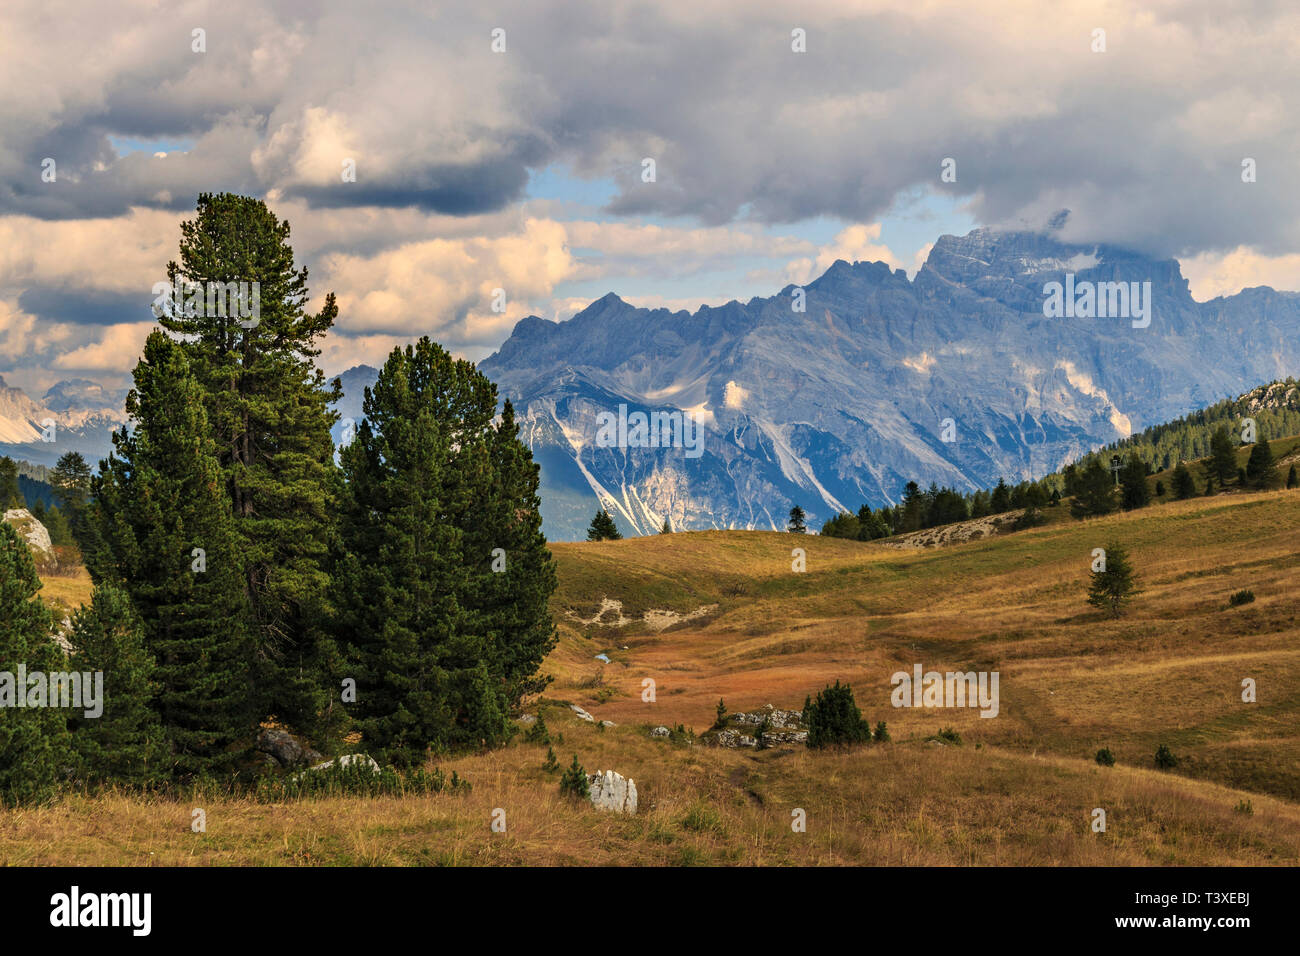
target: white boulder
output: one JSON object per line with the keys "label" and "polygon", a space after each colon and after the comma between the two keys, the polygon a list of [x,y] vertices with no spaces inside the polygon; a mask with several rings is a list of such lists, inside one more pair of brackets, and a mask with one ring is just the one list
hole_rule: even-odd
{"label": "white boulder", "polygon": [[610,770],[604,770],[589,776],[590,800],[595,807],[623,813],[635,813],[637,808],[637,791],[634,781]]}

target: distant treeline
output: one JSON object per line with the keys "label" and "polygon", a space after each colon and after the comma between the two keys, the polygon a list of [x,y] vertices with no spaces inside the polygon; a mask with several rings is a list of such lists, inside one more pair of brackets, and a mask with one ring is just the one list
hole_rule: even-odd
{"label": "distant treeline", "polygon": [[[1176,499],[1223,490],[1235,482],[1242,487],[1269,488],[1284,481],[1275,469],[1267,443],[1282,437],[1300,434],[1300,384],[1290,378],[1259,387],[1236,399],[1225,400],[1171,422],[1153,426],[1137,434],[1094,451],[1038,481],[1025,481],[1010,487],[1002,479],[994,489],[964,493],[932,483],[925,491],[914,480],[907,483],[900,504],[874,509],[865,504],[854,514],[845,512],[828,519],[820,531],[826,536],[870,540],[1026,508],[1023,526],[1035,523],[1038,508],[1057,505],[1064,496],[1072,498],[1071,515],[1080,518],[1144,506],[1169,491]],[[1253,458],[1254,466],[1238,467],[1234,449],[1244,443],[1264,446]],[[1159,481],[1154,489],[1148,487],[1151,474],[1174,469],[1169,490]],[[1210,459],[1204,468],[1195,472],[1181,463],[1198,459]],[[1111,460],[1118,455],[1121,461],[1118,477],[1111,469]],[[1248,419],[1253,421],[1253,434],[1246,427]],[[1295,480],[1287,476],[1287,487],[1292,487]]]}

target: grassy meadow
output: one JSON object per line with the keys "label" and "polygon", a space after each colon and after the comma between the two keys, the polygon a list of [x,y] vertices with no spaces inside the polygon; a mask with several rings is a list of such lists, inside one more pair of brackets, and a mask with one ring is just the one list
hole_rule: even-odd
{"label": "grassy meadow", "polygon": [[[636,780],[641,809],[627,818],[565,801],[543,763],[547,747],[517,739],[501,751],[440,761],[472,783],[471,793],[259,803],[244,797],[65,796],[49,807],[0,811],[0,861],[15,864],[491,865],[498,864],[1255,865],[1300,863],[1300,549],[1300,491],[1197,498],[1087,521],[1060,520],[1063,503],[1040,528],[930,551],[759,531],[683,533],[612,542],[554,544],[561,583],[552,603],[561,639],[545,668],[556,680],[527,710],[544,714],[562,766],[576,754],[586,770],[613,769]],[[868,721],[887,721],[893,741],[842,753],[727,750],[649,738],[653,725],[708,729],[720,696],[730,711],[802,707],[805,696],[837,680],[848,680]],[[919,663],[927,670],[998,670],[1001,713],[984,720],[976,709],[894,709],[889,675]],[[1104,617],[1084,602],[1092,550],[1114,540],[1128,548],[1143,592],[1118,621]],[[1172,771],[1155,770],[1152,755],[1164,743],[1180,761]],[[568,703],[618,725],[604,730],[578,719]],[[60,601],[75,601],[75,580],[49,580]],[[963,738],[959,747],[925,739],[949,726]],[[190,832],[190,811],[199,805],[207,812],[207,832]],[[1093,808],[1107,811],[1107,832],[1091,832]],[[1256,601],[1231,608],[1228,596],[1251,588]],[[1241,683],[1256,680],[1258,702],[1242,703]],[[1101,768],[1092,757],[1105,746],[1118,764]],[[806,550],[806,571],[791,571],[795,547]],[[807,832],[790,828],[794,809],[807,813]],[[496,809],[506,813],[506,833],[489,829]],[[645,679],[654,680],[655,700],[642,699]]]}

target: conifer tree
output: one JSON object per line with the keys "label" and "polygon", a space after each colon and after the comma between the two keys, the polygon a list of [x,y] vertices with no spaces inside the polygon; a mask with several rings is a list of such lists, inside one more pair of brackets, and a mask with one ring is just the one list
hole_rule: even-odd
{"label": "conifer tree", "polygon": [[660,534],[668,534],[673,533],[668,517],[665,517],[660,530]]}
{"label": "conifer tree", "polygon": [[1147,472],[1145,464],[1135,455],[1129,455],[1119,475],[1121,494],[1121,502],[1124,510],[1132,510],[1150,505],[1150,495],[1146,480]]}
{"label": "conifer tree", "polygon": [[204,408],[203,394],[179,345],[155,330],[147,340],[126,405],[136,427],[113,435],[115,450],[92,483],[94,501],[87,515],[104,547],[95,550],[89,567],[97,585],[115,584],[127,594],[143,628],[145,649],[154,660],[157,689],[154,705],[163,728],[171,771],[179,776],[228,772],[252,743],[258,721],[249,663],[255,646],[228,501]]}
{"label": "conifer tree", "polygon": [[1119,617],[1127,604],[1139,591],[1126,548],[1115,542],[1109,542],[1105,548],[1105,570],[1091,572],[1088,603],[1107,612],[1114,617]]}
{"label": "conifer tree", "polygon": [[62,654],[53,640],[51,614],[37,595],[41,585],[27,544],[9,524],[0,521],[0,804],[15,805],[45,801],[56,791],[59,774],[69,752],[64,711],[48,706],[15,706],[20,693],[28,705],[33,704],[32,689],[17,684],[20,665],[28,672],[51,672],[62,669]]}
{"label": "conifer tree", "polygon": [[77,611],[72,619],[70,667],[78,672],[103,673],[102,714],[88,718],[79,710],[68,719],[73,748],[79,757],[81,773],[90,780],[145,783],[158,775],[166,761],[161,728],[152,706],[155,688],[153,682],[154,661],[144,648],[143,630],[126,593],[111,583],[95,588],[91,603]]}
{"label": "conifer tree", "polygon": [[1223,424],[1211,435],[1210,454],[1205,466],[1208,476],[1216,478],[1219,487],[1224,487],[1239,472],[1236,457],[1236,448],[1227,426]]}
{"label": "conifer tree", "polygon": [[1108,469],[1095,457],[1075,476],[1075,496],[1071,506],[1071,515],[1077,518],[1109,514],[1116,509],[1116,497],[1113,479]]}
{"label": "conifer tree", "polygon": [[597,512],[590,525],[587,534],[587,541],[619,540],[623,537],[618,530],[613,518],[603,507]]}
{"label": "conifer tree", "polygon": [[855,701],[851,686],[847,684],[841,685],[838,679],[833,687],[829,686],[819,692],[815,700],[807,697],[803,712],[803,719],[808,728],[807,746],[814,749],[830,746],[841,746],[870,741],[872,737],[870,725],[863,717]]}
{"label": "conifer tree", "polygon": [[365,417],[353,442],[340,453],[347,491],[340,524],[345,553],[339,570],[339,634],[358,682],[357,717],[364,738],[396,764],[419,762],[427,747],[460,748],[501,743],[509,734],[508,718],[523,696],[546,686],[536,671],[556,639],[547,603],[555,585],[554,564],[540,530],[537,466],[520,440],[509,402],[495,425],[496,388],[468,362],[455,359],[424,337],[415,345],[393,351],[363,402]]}
{"label": "conifer tree", "polygon": [[1286,480],[1286,489],[1294,489],[1300,481],[1297,476],[1296,467],[1293,463],[1290,467]]}
{"label": "conifer tree", "polygon": [[992,493],[990,501],[990,513],[995,514],[1001,514],[1011,510],[1010,491],[1004,480],[1000,478],[998,483]]}
{"label": "conifer tree", "polygon": [[60,508],[69,519],[72,525],[76,526],[89,494],[91,475],[91,469],[81,454],[77,452],[68,452],[61,456],[50,473],[49,480]]}
{"label": "conifer tree", "polygon": [[24,500],[18,480],[18,471],[16,462],[8,456],[2,456],[0,460],[0,513],[6,510],[25,507]]}
{"label": "conifer tree", "polygon": [[1277,466],[1268,441],[1259,441],[1253,445],[1246,468],[1246,480],[1253,487],[1263,490],[1274,487],[1278,482],[1280,477]]}
{"label": "conifer tree", "polygon": [[790,509],[787,530],[793,533],[806,533],[806,516],[804,511],[799,505],[795,505]]}
{"label": "conifer tree", "polygon": [[1175,497],[1179,500],[1185,500],[1194,496],[1196,492],[1194,479],[1190,470],[1184,462],[1180,461],[1173,471],[1172,478],[1172,486]]}
{"label": "conifer tree", "polygon": [[179,261],[167,264],[169,282],[230,284],[258,282],[257,315],[245,320],[231,302],[225,309],[165,310],[158,321],[178,337],[200,387],[231,512],[256,639],[254,672],[261,712],[308,730],[317,724],[326,705],[321,673],[333,650],[325,628],[330,614],[330,568],[338,490],[330,428],[338,416],[327,406],[341,395],[337,381],[328,385],[316,364],[317,340],[331,328],[338,312],[332,292],[317,315],[306,312],[308,270],[295,268],[289,224],[278,219],[260,199],[229,194],[202,194],[195,217],[182,223]]}

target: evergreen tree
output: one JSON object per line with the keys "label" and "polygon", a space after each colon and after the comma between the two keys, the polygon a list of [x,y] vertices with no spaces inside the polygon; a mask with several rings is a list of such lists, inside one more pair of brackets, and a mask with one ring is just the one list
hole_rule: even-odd
{"label": "evergreen tree", "polygon": [[167,309],[158,321],[177,336],[198,382],[231,512],[256,639],[254,671],[261,713],[308,730],[317,725],[326,706],[323,671],[333,652],[325,630],[330,612],[330,564],[339,491],[330,429],[338,416],[327,407],[341,395],[337,381],[328,386],[315,362],[318,340],[333,324],[338,312],[332,292],[317,315],[306,313],[308,270],[295,268],[288,223],[280,221],[261,200],[230,194],[201,194],[195,218],[181,223],[180,261],[167,264],[168,281],[207,284],[248,283],[258,283],[257,316],[244,320],[235,308]]}
{"label": "evergreen tree", "polygon": [[1179,500],[1185,500],[1194,496],[1196,492],[1194,479],[1190,470],[1184,462],[1180,461],[1173,471],[1172,478],[1172,484],[1175,497]]}
{"label": "evergreen tree", "polygon": [[339,632],[358,683],[357,721],[365,740],[397,764],[419,763],[428,747],[451,749],[500,744],[510,733],[508,717],[523,697],[546,686],[536,671],[556,640],[547,604],[555,586],[554,564],[540,530],[537,467],[519,438],[509,402],[495,425],[496,387],[469,362],[456,360],[426,337],[414,345],[393,351],[362,403],[365,416],[354,441],[340,452],[347,492],[340,523],[345,553],[339,569]]}
{"label": "evergreen tree", "polygon": [[799,505],[796,505],[790,509],[787,530],[793,533],[806,533],[806,518],[805,513]]}
{"label": "evergreen tree", "polygon": [[575,753],[571,766],[563,772],[559,785],[560,793],[578,799],[590,799],[590,793],[589,782],[585,770],[580,764]]}
{"label": "evergreen tree", "polygon": [[1075,496],[1071,506],[1071,514],[1076,518],[1109,514],[1116,509],[1116,498],[1114,484],[1111,474],[1098,458],[1094,458],[1076,475],[1075,486]]}
{"label": "evergreen tree", "polygon": [[1227,426],[1223,425],[1214,431],[1210,441],[1209,457],[1205,466],[1207,475],[1216,478],[1218,486],[1223,487],[1238,473],[1236,454],[1236,448]]}
{"label": "evergreen tree", "polygon": [[93,501],[87,516],[103,546],[92,553],[89,566],[96,585],[115,584],[127,594],[143,628],[145,650],[156,661],[154,703],[168,748],[170,769],[179,776],[229,772],[252,744],[258,722],[249,664],[255,646],[227,497],[203,404],[203,395],[180,346],[155,330],[147,340],[126,407],[136,426],[113,435],[115,450],[92,483]]}
{"label": "evergreen tree", "polygon": [[24,498],[19,487],[17,464],[13,459],[4,455],[0,460],[0,513],[6,510],[25,507]]}
{"label": "evergreen tree", "polygon": [[1205,496],[1211,496],[1215,494],[1214,479],[1212,475],[1207,478],[1204,493]]}
{"label": "evergreen tree", "polygon": [[1286,480],[1286,489],[1294,489],[1300,481],[1297,477],[1296,467],[1293,463],[1290,467]]}
{"label": "evergreen tree", "polygon": [[82,772],[88,779],[101,781],[146,782],[156,776],[165,761],[161,727],[151,706],[155,688],[152,680],[154,661],[145,650],[142,628],[125,592],[109,583],[96,588],[90,605],[77,610],[72,619],[70,667],[79,672],[103,673],[103,712],[97,717],[87,717],[79,710],[69,718],[73,747],[79,758]]}
{"label": "evergreen tree", "polygon": [[45,526],[50,536],[51,542],[55,547],[63,547],[74,543],[73,533],[68,521],[58,506],[53,506],[45,512],[42,522]]}
{"label": "evergreen tree", "polygon": [[1155,484],[1155,496],[1159,498],[1163,498],[1165,494],[1166,490],[1165,486],[1162,480],[1157,480]]}
{"label": "evergreen tree", "polygon": [[77,452],[68,452],[61,456],[49,476],[49,483],[54,490],[55,497],[64,513],[70,517],[74,526],[84,506],[89,495],[91,475],[91,469],[81,454]]}
{"label": "evergreen tree", "polygon": [[1120,616],[1125,606],[1139,592],[1126,549],[1114,541],[1105,546],[1105,570],[1098,572],[1091,572],[1088,603],[1116,617]]}
{"label": "evergreen tree", "polygon": [[667,517],[665,517],[660,530],[660,534],[669,534],[674,532]]}
{"label": "evergreen tree", "polygon": [[803,714],[804,721],[808,728],[807,746],[814,749],[829,746],[843,746],[872,740],[869,722],[864,720],[857,706],[850,684],[841,685],[838,680],[833,688],[829,686],[819,692],[815,700],[806,697]]}
{"label": "evergreen tree", "polygon": [[1121,502],[1124,510],[1132,510],[1150,505],[1150,495],[1146,480],[1147,472],[1145,464],[1135,455],[1129,455],[1119,475],[1121,494]]}
{"label": "evergreen tree", "polygon": [[587,541],[618,540],[622,539],[622,535],[618,530],[613,518],[603,507],[597,512],[590,525],[587,534]]}
{"label": "evergreen tree", "polygon": [[1271,488],[1278,484],[1280,477],[1277,465],[1268,442],[1259,440],[1252,448],[1245,471],[1246,481],[1253,487],[1263,490]]}
{"label": "evergreen tree", "polygon": [[1001,514],[1011,510],[1010,491],[1004,480],[1000,478],[998,483],[992,493],[990,501],[990,513],[995,514]]}
{"label": "evergreen tree", "polygon": [[34,690],[16,684],[20,664],[29,671],[51,672],[62,669],[62,654],[52,639],[52,617],[37,593],[41,586],[28,546],[10,525],[0,521],[0,803],[11,805],[42,802],[56,791],[59,772],[68,757],[65,711],[47,706],[15,707],[19,695],[25,695],[27,704],[40,703],[32,697]]}

